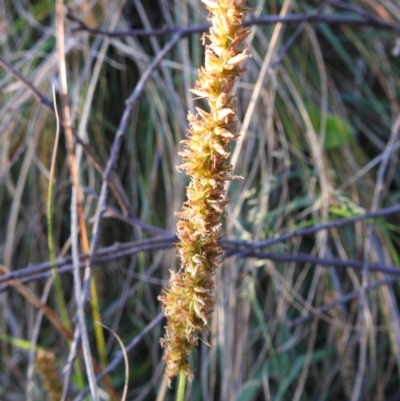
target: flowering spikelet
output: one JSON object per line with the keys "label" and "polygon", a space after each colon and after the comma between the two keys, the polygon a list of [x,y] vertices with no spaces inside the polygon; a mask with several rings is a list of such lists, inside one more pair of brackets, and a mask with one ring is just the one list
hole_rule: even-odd
{"label": "flowering spikelet", "polygon": [[226,203],[224,186],[226,181],[238,178],[232,175],[232,167],[227,161],[230,154],[229,143],[237,138],[234,101],[234,96],[230,93],[235,81],[245,70],[240,64],[250,56],[239,47],[250,31],[241,26],[247,11],[244,6],[245,0],[202,0],[210,12],[210,19],[212,26],[208,34],[203,35],[203,45],[207,38],[210,42],[205,48],[205,65],[198,71],[198,80],[192,92],[199,97],[207,99],[210,112],[197,108],[198,115],[188,114],[189,126],[188,140],[182,141],[184,150],[180,154],[183,158],[183,164],[177,168],[185,171],[191,178],[187,191],[187,200],[177,215],[180,219],[177,224],[178,252],[181,259],[181,267],[178,273],[171,272],[170,285],[159,298],[163,305],[167,319],[166,334],[161,343],[165,350],[166,376],[170,378],[182,372],[191,377],[191,370],[188,360],[189,354],[198,341],[199,332],[207,329],[208,321],[214,305],[214,291],[213,276],[217,268],[221,265],[220,258],[222,251],[218,244],[221,221]]}
{"label": "flowering spikelet", "polygon": [[59,372],[55,358],[54,353],[39,349],[36,358],[36,368],[38,373],[42,379],[44,388],[45,388],[48,395],[48,401],[58,401],[61,399],[63,390],[63,384],[59,376]]}

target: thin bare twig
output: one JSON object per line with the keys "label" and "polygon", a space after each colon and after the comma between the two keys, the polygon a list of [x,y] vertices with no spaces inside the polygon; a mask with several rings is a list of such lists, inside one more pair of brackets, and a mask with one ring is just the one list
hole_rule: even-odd
{"label": "thin bare twig", "polygon": [[346,260],[335,258],[328,258],[314,257],[307,254],[298,254],[294,255],[288,254],[269,253],[259,252],[256,252],[245,255],[248,257],[252,257],[260,260],[265,259],[280,262],[288,262],[305,263],[318,264],[322,266],[329,266],[331,265],[336,268],[352,268],[361,271],[366,263],[368,267],[368,271],[379,271],[387,274],[396,275],[400,275],[400,266],[387,266],[379,264],[373,264],[366,261]]}
{"label": "thin bare twig", "polygon": [[73,363],[78,353],[78,349],[80,344],[80,332],[77,324],[74,331],[73,339],[71,343],[68,357],[67,362],[63,370],[64,375],[63,386],[63,391],[61,401],[65,401],[67,398],[71,379]]}
{"label": "thin bare twig", "polygon": [[38,100],[46,107],[52,112],[54,113],[53,102],[39,91],[32,83],[15,69],[9,62],[5,60],[0,56],[0,64],[3,68],[11,73],[29,89],[35,97]]}
{"label": "thin bare twig", "polygon": [[[171,233],[163,228],[148,224],[137,218],[132,216],[128,213],[122,213],[114,207],[107,205],[102,218],[108,217],[106,218],[114,218],[124,222],[132,226],[139,227],[144,231],[156,235],[171,235]],[[93,189],[89,187],[85,187],[84,190],[89,196],[98,201],[99,197]],[[111,189],[111,182],[110,187]]]}
{"label": "thin bare twig", "polygon": [[382,23],[383,19],[378,16],[367,11],[361,7],[339,0],[324,0],[325,4],[328,4],[333,7],[340,9],[342,9],[353,12],[357,15],[369,21],[375,21],[379,24]]}
{"label": "thin bare twig", "polygon": [[[313,319],[316,315],[321,315],[334,307],[348,302],[360,296],[360,291],[354,291],[336,299],[332,302],[328,304],[322,306],[313,310],[308,314],[292,320],[288,322],[288,327],[291,328],[305,323]],[[398,278],[391,278],[389,279],[381,280],[367,286],[365,290],[368,292],[372,291],[384,285],[390,285],[398,281]]]}
{"label": "thin bare twig", "polygon": [[[102,255],[97,254],[93,261],[94,264],[103,264],[121,258],[130,256],[144,251],[168,249],[172,248],[177,238],[171,234],[171,236],[159,237],[132,243],[116,244],[111,247],[101,249]],[[348,268],[352,268],[361,271],[364,263],[363,261],[349,260],[344,260],[336,258],[323,258],[302,254],[298,254],[294,255],[269,252],[257,252],[252,250],[243,257],[250,257],[262,260],[262,259],[280,262],[289,262],[319,264],[322,266],[332,266],[339,269]],[[23,283],[48,278],[51,274],[49,264],[45,263],[13,272],[6,276],[0,278],[1,282],[5,283],[0,288],[0,293],[9,290],[9,280],[15,280],[16,275],[22,284]],[[369,271],[377,271],[392,275],[400,275],[400,267],[373,263],[367,265]],[[71,272],[73,269],[71,258],[64,258],[62,265],[59,260],[60,269],[57,271],[61,274]],[[230,241],[228,247],[224,246],[225,250],[229,256],[235,255],[240,255],[242,252],[232,248],[232,241]],[[85,262],[83,261],[78,264],[80,269],[85,268]],[[87,258],[87,255],[80,255],[83,260]],[[241,242],[239,246],[244,246]],[[221,241],[222,245],[225,242]],[[9,278],[12,275],[13,279]]]}
{"label": "thin bare twig", "polygon": [[[244,24],[245,27],[256,25],[269,25],[279,23],[287,24],[316,23],[322,23],[330,25],[346,25],[372,27],[376,29],[387,30],[400,33],[400,25],[393,25],[382,19],[378,18],[367,12],[356,17],[323,15],[314,13],[304,14],[289,14],[285,16],[275,15],[262,16],[248,20]],[[210,28],[210,24],[205,24],[182,27],[153,29],[152,30],[142,29],[133,29],[109,31],[99,28],[91,28],[81,20],[69,12],[67,18],[77,23],[78,27],[72,29],[72,32],[79,32],[83,31],[93,35],[106,36],[112,38],[134,36],[132,37],[145,36],[162,36],[170,34],[178,34],[182,37],[205,32]]]}
{"label": "thin bare twig", "polygon": [[[112,145],[109,158],[103,175],[103,181],[95,216],[93,226],[90,250],[90,261],[94,258],[98,242],[99,231],[102,217],[106,209],[109,182],[119,151],[122,139],[132,111],[137,101],[144,89],[147,82],[156,68],[168,52],[178,43],[181,38],[181,34],[175,34],[157,55],[141,77],[133,91],[126,102],[126,106]],[[90,274],[90,270],[86,269],[83,287],[83,293],[87,295],[88,291]]]}
{"label": "thin bare twig", "polygon": [[[359,216],[349,218],[345,218],[294,231],[277,237],[254,243],[226,238],[221,239],[221,244],[227,252],[226,257],[234,256],[238,258],[243,258],[255,254],[258,249],[270,246],[280,242],[286,241],[294,237],[303,236],[313,234],[321,230],[339,227],[368,219],[380,218],[400,212],[400,204],[391,207],[364,214]],[[94,260],[95,263],[103,263],[111,261],[121,257],[131,255],[140,252],[153,250],[170,248],[177,239],[173,233],[169,233],[164,231],[164,235],[152,238],[131,242],[121,244],[117,243],[111,246],[97,249]],[[16,279],[24,280],[28,278],[42,279],[46,277],[51,267],[50,262],[43,262],[38,264],[32,265],[21,269],[13,270],[10,273],[0,276],[0,284],[5,284],[0,288],[0,292],[7,290],[7,282]],[[60,273],[69,272],[71,268],[72,259],[67,257],[56,261]],[[86,254],[80,254],[80,267],[84,266],[83,262],[89,256]],[[155,232],[162,229],[157,227],[149,226],[148,229]],[[131,223],[135,224],[135,220]]]}
{"label": "thin bare twig", "polygon": [[391,207],[353,217],[340,219],[330,222],[324,223],[308,228],[293,231],[275,238],[270,238],[254,244],[245,243],[248,247],[239,253],[234,254],[236,257],[241,258],[247,256],[255,250],[264,247],[270,246],[274,244],[288,240],[294,237],[309,235],[321,230],[339,227],[372,218],[377,218],[382,217],[400,212],[400,203]]}
{"label": "thin bare twig", "polygon": [[[97,249],[95,262],[97,263],[102,257],[111,257],[122,250],[132,249],[133,253],[150,250],[159,249],[163,249],[162,244],[167,242],[167,247],[171,247],[176,239],[175,235],[171,234],[170,236],[166,236],[153,238],[137,241],[125,243],[117,243],[108,247]],[[38,264],[32,265],[25,268],[12,271],[8,274],[0,275],[0,284],[10,280],[21,279],[27,276],[51,270],[51,262],[44,262]],[[62,259],[57,260],[56,264],[59,269],[72,264],[72,257],[67,257]],[[85,254],[81,254],[79,259],[82,265],[89,255]],[[107,261],[114,260],[115,259],[110,259]]]}

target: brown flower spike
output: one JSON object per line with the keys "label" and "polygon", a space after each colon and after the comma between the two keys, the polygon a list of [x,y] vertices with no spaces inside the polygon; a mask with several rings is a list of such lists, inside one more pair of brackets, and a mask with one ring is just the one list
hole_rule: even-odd
{"label": "brown flower spike", "polygon": [[232,167],[227,161],[230,154],[229,143],[237,138],[234,101],[234,96],[230,93],[235,81],[245,70],[240,64],[250,56],[240,46],[250,32],[241,25],[246,15],[245,0],[202,0],[211,14],[209,19],[212,24],[208,35],[203,35],[203,45],[207,38],[210,42],[205,49],[205,65],[199,70],[198,77],[193,93],[202,98],[206,98],[210,109],[209,113],[197,107],[198,116],[189,113],[188,118],[190,126],[187,140],[182,141],[184,150],[180,154],[183,158],[183,164],[177,168],[184,170],[192,178],[187,188],[187,200],[178,214],[177,233],[180,240],[177,245],[182,264],[178,273],[171,271],[170,285],[159,298],[163,305],[167,319],[166,334],[161,343],[165,349],[166,375],[171,378],[182,372],[191,377],[192,374],[188,359],[189,354],[198,341],[199,333],[208,327],[208,319],[214,308],[214,290],[213,277],[216,270],[221,264],[220,257],[222,250],[218,244],[221,219],[224,214],[224,206],[229,202],[225,200],[225,182],[237,178],[232,175]]}
{"label": "brown flower spike", "polygon": [[63,383],[60,378],[55,356],[54,353],[39,349],[37,353],[36,360],[36,368],[38,373],[43,381],[43,385],[47,393],[49,401],[58,401],[62,398],[63,388]]}

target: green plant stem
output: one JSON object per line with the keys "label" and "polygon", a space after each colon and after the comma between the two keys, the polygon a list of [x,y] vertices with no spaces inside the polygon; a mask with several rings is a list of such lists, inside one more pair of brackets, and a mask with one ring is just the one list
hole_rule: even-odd
{"label": "green plant stem", "polygon": [[176,399],[176,401],[184,401],[185,392],[187,375],[183,372],[180,372],[179,379],[179,384],[178,391]]}
{"label": "green plant stem", "polygon": [[90,284],[90,294],[91,296],[90,303],[93,319],[94,322],[98,322],[99,324],[95,324],[94,327],[96,342],[98,348],[101,366],[103,370],[107,367],[107,363],[106,348],[104,336],[101,324],[101,318],[99,300],[94,276],[93,278],[92,276]]}

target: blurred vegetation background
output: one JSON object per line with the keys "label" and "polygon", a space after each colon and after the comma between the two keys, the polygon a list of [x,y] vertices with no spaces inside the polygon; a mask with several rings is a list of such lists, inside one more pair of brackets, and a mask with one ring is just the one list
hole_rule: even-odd
{"label": "blurred vegetation background", "polygon": [[[305,1],[249,0],[251,27],[248,68],[236,87],[241,139],[231,148],[235,174],[245,178],[231,183],[222,243],[226,249],[224,265],[216,277],[216,306],[210,329],[192,357],[196,377],[187,390],[187,400],[395,401],[400,398],[400,338],[398,269],[400,253],[399,218],[400,179],[398,159],[400,116],[400,6],[397,0]],[[158,344],[164,328],[158,296],[178,263],[173,245],[176,217],[185,196],[186,177],[178,172],[180,143],[187,130],[186,114],[200,103],[189,93],[203,59],[202,28],[183,35],[155,68],[148,67],[173,35],[138,36],[128,30],[164,29],[204,25],[208,16],[200,0],[72,0],[65,2],[64,23],[68,95],[85,220],[91,245],[93,224],[101,222],[92,273],[102,322],[120,337],[129,352],[128,400],[174,400],[175,382],[170,390],[163,376],[162,350]],[[64,400],[93,399],[82,392],[90,383],[79,341],[71,339],[79,324],[71,256],[75,233],[71,229],[72,182],[64,129],[60,137],[53,181],[50,174],[57,124],[51,104],[53,84],[61,113],[59,68],[60,58],[56,45],[55,1],[45,0],[0,0],[0,355],[0,399],[7,401],[59,399],[64,385]],[[106,343],[99,342],[92,308],[84,309],[91,354],[97,374],[111,362],[108,378],[99,384],[99,399],[118,400],[124,388],[125,372],[118,341],[110,331],[101,329]],[[123,130],[122,144],[110,173],[106,206],[101,219],[96,213],[107,161],[130,94],[146,72],[151,72]],[[49,261],[48,189],[51,182],[54,192],[53,240],[69,329]],[[60,388],[50,390],[45,379],[51,377],[40,366],[44,359]],[[284,24],[270,23],[263,17],[280,15]],[[321,224],[346,219],[326,230]],[[74,366],[69,363],[75,345],[77,357]],[[291,14],[308,16],[288,22]],[[100,28],[102,32],[91,32],[86,28]]]}

